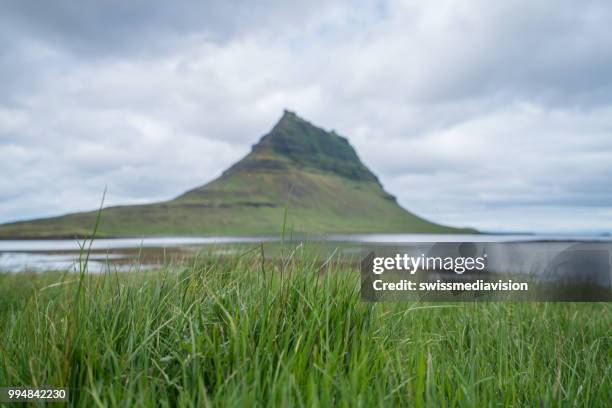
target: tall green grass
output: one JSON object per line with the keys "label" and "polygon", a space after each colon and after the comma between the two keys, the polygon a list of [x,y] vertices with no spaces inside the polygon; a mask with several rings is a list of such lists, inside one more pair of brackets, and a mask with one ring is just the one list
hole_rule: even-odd
{"label": "tall green grass", "polygon": [[222,257],[204,256],[155,271],[99,275],[49,274],[0,274],[0,386],[48,385],[69,387],[71,404],[81,406],[528,406],[608,406],[612,403],[610,309],[608,304],[491,303],[472,304],[426,303],[367,304],[360,301],[357,269],[338,262],[321,263],[299,250],[285,255],[282,261],[261,262],[263,251],[257,250],[242,256]]}

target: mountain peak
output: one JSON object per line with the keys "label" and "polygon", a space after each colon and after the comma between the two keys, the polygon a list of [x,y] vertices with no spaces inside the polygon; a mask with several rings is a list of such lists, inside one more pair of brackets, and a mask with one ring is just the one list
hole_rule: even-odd
{"label": "mountain peak", "polygon": [[354,180],[377,181],[376,176],[362,163],[357,154],[346,138],[340,136],[333,131],[327,131],[310,123],[293,112],[285,109],[282,116],[269,133],[262,137],[258,143],[254,145],[250,154],[227,171],[229,172],[241,169],[252,171],[259,169],[269,170],[276,169],[285,169],[289,166],[318,171],[329,172]]}
{"label": "mountain peak", "polygon": [[287,109],[283,109],[283,114],[280,120],[279,121],[287,120],[292,121],[290,120],[305,121],[297,115],[294,111],[291,111]]}
{"label": "mountain peak", "polygon": [[283,130],[299,128],[314,128],[320,130],[324,130],[317,127],[306,120],[297,115],[296,112],[284,109],[281,117],[271,130],[269,134],[277,134],[282,133]]}
{"label": "mountain peak", "polygon": [[[299,117],[296,113],[285,110],[277,124],[255,145],[250,153],[213,181],[188,191],[172,200],[148,204],[106,208],[97,234],[102,237],[156,235],[246,234],[251,235],[279,233],[279,223],[290,226],[294,232],[318,233],[347,232],[460,232],[454,229],[432,223],[418,217],[399,206],[394,197],[386,192],[375,176],[361,161],[347,139],[318,127]],[[99,221],[99,212],[93,211],[31,221],[0,225],[0,238],[82,237],[90,234],[91,225]],[[291,202],[291,213],[288,217],[289,197],[297,198]]]}

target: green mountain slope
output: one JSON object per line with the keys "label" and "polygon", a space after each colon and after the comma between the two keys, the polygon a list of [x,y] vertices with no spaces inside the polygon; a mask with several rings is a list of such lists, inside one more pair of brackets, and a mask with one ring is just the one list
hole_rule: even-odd
{"label": "green mountain slope", "polygon": [[[369,232],[432,232],[449,233],[467,231],[435,224],[413,215],[398,205],[394,197],[384,191],[376,176],[361,162],[356,153],[345,138],[316,127],[292,113],[287,111],[274,128],[257,143],[249,154],[230,168],[219,178],[205,185],[189,191],[172,200],[153,204],[110,207],[104,209],[98,236],[253,234],[277,234],[282,227],[284,212],[288,208],[287,227],[296,233]],[[93,211],[43,219],[0,225],[0,238],[72,237],[90,234],[97,213]]]}

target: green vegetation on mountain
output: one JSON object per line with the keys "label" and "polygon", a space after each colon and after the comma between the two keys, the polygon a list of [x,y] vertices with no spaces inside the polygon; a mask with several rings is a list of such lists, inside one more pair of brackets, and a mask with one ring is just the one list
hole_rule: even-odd
{"label": "green vegetation on mountain", "polygon": [[[435,224],[418,217],[399,206],[394,197],[385,191],[374,174],[362,163],[347,139],[314,126],[291,112],[286,111],[279,122],[254,146],[249,154],[226,171],[216,180],[187,192],[172,200],[151,204],[110,207],[104,209],[98,236],[253,234],[274,234],[280,231],[287,210],[286,228],[296,233],[322,234],[327,233],[406,232],[452,233],[468,231]],[[0,238],[28,238],[84,236],[91,232],[97,213],[93,211],[30,221],[11,223],[0,226]]]}

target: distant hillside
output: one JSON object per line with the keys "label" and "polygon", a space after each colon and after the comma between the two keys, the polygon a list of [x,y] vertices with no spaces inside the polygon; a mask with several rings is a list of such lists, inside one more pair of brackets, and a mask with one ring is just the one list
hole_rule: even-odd
{"label": "distant hillside", "polygon": [[[274,234],[281,230],[285,208],[288,208],[287,228],[294,232],[317,233],[413,232],[450,233],[468,231],[435,224],[418,217],[399,206],[393,196],[384,191],[377,178],[361,161],[347,139],[312,125],[291,112],[285,111],[281,119],[267,135],[263,136],[248,155],[225,171],[221,177],[205,185],[189,191],[170,201],[148,204],[104,208],[98,236],[107,236],[253,234]],[[0,225],[0,238],[76,237],[90,234],[97,213],[93,211],[35,220]]]}

